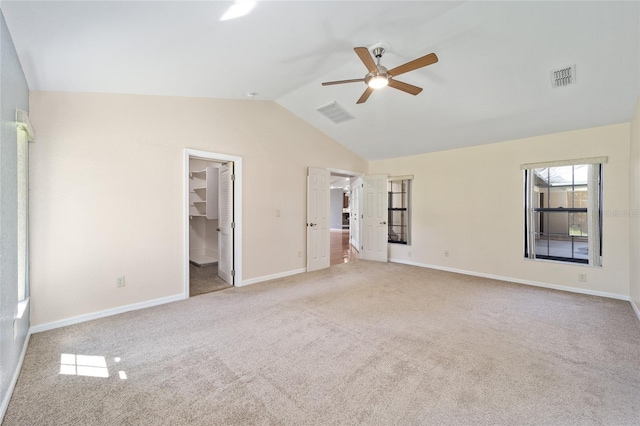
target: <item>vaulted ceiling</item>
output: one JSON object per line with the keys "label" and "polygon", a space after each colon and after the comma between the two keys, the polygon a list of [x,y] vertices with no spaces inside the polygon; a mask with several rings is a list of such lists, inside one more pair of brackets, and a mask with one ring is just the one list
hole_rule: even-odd
{"label": "vaulted ceiling", "polygon": [[[629,121],[640,91],[640,6],[638,2],[587,1],[549,2],[527,1],[498,2],[376,1],[259,1],[248,15],[233,20],[219,21],[232,2],[212,1],[92,1],[62,2],[2,1],[1,6],[31,90],[118,93],[246,99],[245,92],[257,92],[253,100],[273,100],[364,158],[373,160],[436,151]],[[434,51],[440,60],[435,64],[403,75],[398,79],[425,89],[415,97],[388,87],[374,92],[365,104],[355,105],[366,86],[359,83],[322,87],[322,81],[363,78],[367,70],[352,49],[381,42],[390,48],[381,61],[388,69]],[[336,125],[318,112],[316,107],[335,101],[355,118]],[[577,83],[552,89],[550,71],[576,65]]]}

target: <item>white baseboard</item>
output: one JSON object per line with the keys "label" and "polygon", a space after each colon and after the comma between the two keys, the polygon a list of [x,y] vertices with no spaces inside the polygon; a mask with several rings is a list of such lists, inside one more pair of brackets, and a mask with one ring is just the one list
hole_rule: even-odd
{"label": "white baseboard", "polygon": [[564,291],[616,299],[628,301],[630,300],[628,296],[619,294],[596,291],[591,290],[559,285],[508,277],[500,276],[489,274],[452,268],[436,265],[432,265],[398,259],[389,259],[390,262],[398,263],[421,267],[439,270],[474,276],[515,283]]}
{"label": "white baseboard", "polygon": [[4,398],[0,407],[0,424],[3,420],[16,384],[21,370],[26,352],[30,338],[31,331],[28,331],[26,336],[20,356],[11,381],[8,388]]}
{"label": "white baseboard", "polygon": [[79,323],[110,316],[134,310],[147,308],[185,299],[184,293],[172,296],[150,300],[96,312],[64,319],[31,327],[30,332],[33,333],[37,333]]}
{"label": "white baseboard", "polygon": [[640,309],[637,305],[634,300],[630,299],[629,301],[635,313],[638,318],[639,321],[640,319]]}
{"label": "white baseboard", "polygon": [[306,272],[306,268],[302,268],[294,270],[264,276],[250,279],[243,280],[241,284],[235,286],[242,286],[249,285],[274,279],[281,278]]}

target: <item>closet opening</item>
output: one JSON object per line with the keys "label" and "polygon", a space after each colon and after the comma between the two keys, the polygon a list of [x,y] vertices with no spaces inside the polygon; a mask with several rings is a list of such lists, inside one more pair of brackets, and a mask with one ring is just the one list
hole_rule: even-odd
{"label": "closet opening", "polygon": [[192,150],[185,150],[185,195],[184,199],[185,209],[185,298],[230,288],[240,283],[240,229],[241,181],[238,176],[241,169],[241,159],[237,157]]}

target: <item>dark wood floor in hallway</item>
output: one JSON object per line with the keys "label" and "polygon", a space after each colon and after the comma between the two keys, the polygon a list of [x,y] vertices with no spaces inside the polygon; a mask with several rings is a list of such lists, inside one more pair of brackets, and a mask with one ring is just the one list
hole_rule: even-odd
{"label": "dark wood floor in hallway", "polygon": [[330,247],[330,264],[333,265],[350,262],[359,259],[359,252],[349,243],[349,230],[331,230]]}

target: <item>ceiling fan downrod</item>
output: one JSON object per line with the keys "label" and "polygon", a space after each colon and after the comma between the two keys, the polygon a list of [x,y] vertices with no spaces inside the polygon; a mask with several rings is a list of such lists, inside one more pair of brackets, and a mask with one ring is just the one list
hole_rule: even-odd
{"label": "ceiling fan downrod", "polygon": [[389,81],[391,77],[388,73],[387,69],[379,63],[384,52],[384,48],[380,47],[373,48],[373,53],[377,60],[377,65],[376,63],[377,70],[369,73],[365,77],[365,82],[370,88],[374,89],[378,89],[387,86]]}

